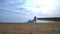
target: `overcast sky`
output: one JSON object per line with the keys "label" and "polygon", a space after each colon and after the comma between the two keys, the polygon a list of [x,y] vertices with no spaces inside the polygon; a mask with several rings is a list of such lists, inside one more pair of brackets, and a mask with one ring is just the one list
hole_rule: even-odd
{"label": "overcast sky", "polygon": [[32,20],[34,16],[41,17],[60,17],[60,0],[0,0],[0,22],[25,22],[29,20],[29,19]]}

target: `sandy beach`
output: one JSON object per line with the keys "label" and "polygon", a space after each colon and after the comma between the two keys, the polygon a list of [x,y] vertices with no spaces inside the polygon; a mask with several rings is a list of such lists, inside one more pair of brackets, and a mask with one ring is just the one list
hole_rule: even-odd
{"label": "sandy beach", "polygon": [[35,23],[37,24],[31,23],[0,23],[0,34],[60,34],[60,23]]}

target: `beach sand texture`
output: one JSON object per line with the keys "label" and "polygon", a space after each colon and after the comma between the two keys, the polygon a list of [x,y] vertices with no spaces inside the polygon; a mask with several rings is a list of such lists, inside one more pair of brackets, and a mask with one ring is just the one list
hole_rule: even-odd
{"label": "beach sand texture", "polygon": [[0,23],[0,34],[60,34],[60,23],[35,23],[37,24],[31,23]]}

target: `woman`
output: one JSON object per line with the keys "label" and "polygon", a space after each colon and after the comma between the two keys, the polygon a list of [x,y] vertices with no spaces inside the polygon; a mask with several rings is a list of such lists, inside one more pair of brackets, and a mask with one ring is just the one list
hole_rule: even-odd
{"label": "woman", "polygon": [[34,20],[35,25],[36,23],[37,17],[35,15]]}

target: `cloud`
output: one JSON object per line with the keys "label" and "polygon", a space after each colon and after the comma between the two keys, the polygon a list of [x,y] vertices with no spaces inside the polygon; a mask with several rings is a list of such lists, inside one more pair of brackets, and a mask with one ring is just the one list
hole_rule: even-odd
{"label": "cloud", "polygon": [[[37,14],[41,12],[43,14],[51,16],[50,15],[53,15],[53,13],[54,12],[53,9],[56,9],[54,8],[55,6],[54,7],[51,4],[48,4],[48,6],[46,6],[47,4],[46,5],[43,3],[44,1],[41,0],[29,0],[29,1],[28,0],[6,0],[5,2],[4,0],[0,0],[0,6],[1,8],[0,9],[6,10],[6,13],[8,11],[12,13],[16,13],[16,14],[25,14],[25,15],[31,15],[32,14],[34,15],[34,13],[36,11],[36,13],[35,14]],[[40,4],[39,3],[42,3],[44,6],[40,6]],[[36,8],[37,6],[40,6],[39,8]],[[37,13],[37,11],[40,11]],[[52,0],[53,3],[53,0]],[[53,4],[55,3],[55,2]],[[37,10],[37,9],[39,9]],[[39,2],[38,2],[39,1]],[[47,2],[47,1],[46,1]],[[36,3],[35,3],[36,2]],[[31,3],[32,3],[32,4]],[[52,10],[52,11],[51,11]]]}
{"label": "cloud", "polygon": [[15,11],[17,7],[15,6],[19,6],[17,5],[21,6],[26,2],[23,0],[4,0],[6,1],[2,0],[1,1],[3,2],[0,2],[0,6],[1,8],[10,9],[15,9]]}
{"label": "cloud", "polygon": [[[33,19],[34,16],[37,16],[37,17],[60,17],[59,14],[60,14],[60,3],[59,0],[57,0],[55,1],[55,0],[46,0],[46,1],[45,0],[0,0],[0,18],[2,16],[3,18],[0,19],[3,19],[4,18],[4,19],[8,17],[8,18],[11,18],[12,19],[14,17],[14,20],[16,18],[19,21],[20,19],[24,19],[22,21],[23,21],[27,19],[27,20],[32,18]],[[4,17],[6,17],[4,18]],[[19,18],[19,19],[18,18]],[[8,20],[8,19],[7,20]]]}

